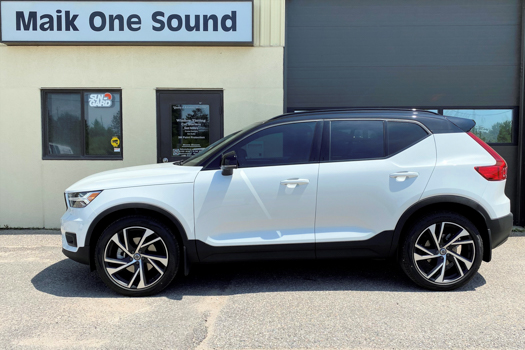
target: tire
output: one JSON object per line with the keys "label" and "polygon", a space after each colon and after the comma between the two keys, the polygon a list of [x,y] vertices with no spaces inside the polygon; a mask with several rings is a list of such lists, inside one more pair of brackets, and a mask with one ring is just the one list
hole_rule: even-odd
{"label": "tire", "polygon": [[136,297],[152,295],[158,293],[169,285],[175,277],[179,269],[180,263],[180,247],[175,237],[169,228],[155,219],[145,216],[127,216],[113,222],[105,229],[96,243],[95,254],[95,263],[98,274],[107,286],[122,295]]}
{"label": "tire", "polygon": [[481,237],[477,228],[470,220],[455,212],[434,212],[425,215],[408,228],[407,236],[401,246],[400,263],[403,270],[410,279],[420,286],[432,290],[444,291],[456,289],[468,283],[474,276],[480,267],[483,255],[483,246]]}

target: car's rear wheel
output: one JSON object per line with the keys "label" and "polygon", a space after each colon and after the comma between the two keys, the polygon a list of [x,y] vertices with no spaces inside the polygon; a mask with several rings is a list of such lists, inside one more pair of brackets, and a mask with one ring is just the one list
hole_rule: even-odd
{"label": "car's rear wheel", "polygon": [[127,216],[114,222],[105,229],[97,243],[95,253],[95,262],[98,273],[103,281],[111,288],[121,294],[129,296],[144,296],[158,293],[168,285],[176,275],[179,267],[180,255],[179,245],[169,228],[160,222],[146,216]]}
{"label": "car's rear wheel", "polygon": [[481,238],[477,228],[472,222],[463,216],[452,212],[435,212],[424,216],[412,225],[409,229],[405,240],[401,248],[401,265],[405,273],[417,284],[428,289],[437,290],[450,290],[458,288],[466,284],[474,277],[480,266],[483,254],[483,247]]}

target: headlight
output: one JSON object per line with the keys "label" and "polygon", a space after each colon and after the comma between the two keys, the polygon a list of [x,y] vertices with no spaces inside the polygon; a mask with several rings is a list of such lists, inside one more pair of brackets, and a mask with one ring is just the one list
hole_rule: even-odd
{"label": "headlight", "polygon": [[67,193],[67,198],[69,206],[69,207],[74,208],[84,208],[99,195],[102,191],[93,191],[91,192],[69,193]]}

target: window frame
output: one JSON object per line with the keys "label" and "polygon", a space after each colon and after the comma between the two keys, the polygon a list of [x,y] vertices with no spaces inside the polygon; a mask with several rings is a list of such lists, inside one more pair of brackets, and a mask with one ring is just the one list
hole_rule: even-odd
{"label": "window frame", "polygon": [[[432,133],[426,126],[419,122],[414,120],[410,120],[387,118],[332,118],[330,119],[326,119],[324,123],[323,134],[321,145],[320,163],[356,162],[359,161],[382,160],[388,159],[398,154],[420,142],[429,137]],[[367,158],[357,159],[335,160],[330,160],[331,134],[331,121],[381,121],[383,124],[383,151],[384,155],[381,157]],[[427,136],[412,144],[394,153],[388,154],[388,132],[387,128],[388,122],[392,122],[411,123],[416,124],[422,128],[427,134]]]}
{"label": "window frame", "polygon": [[[122,161],[124,157],[123,150],[123,130],[122,89],[111,88],[111,89],[100,88],[78,89],[41,89],[41,102],[42,148],[42,160],[105,160]],[[104,155],[86,155],[86,127],[84,93],[88,93],[91,92],[99,92],[120,93],[120,116],[121,120],[120,127],[120,146],[121,150],[118,155],[114,156]],[[81,110],[81,135],[79,135],[81,142],[81,155],[65,155],[59,156],[49,154],[49,132],[47,120],[47,93],[76,93],[80,94]]]}

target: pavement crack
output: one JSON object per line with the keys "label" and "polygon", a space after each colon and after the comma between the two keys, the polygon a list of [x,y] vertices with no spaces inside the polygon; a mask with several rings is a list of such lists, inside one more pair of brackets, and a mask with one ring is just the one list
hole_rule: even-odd
{"label": "pavement crack", "polygon": [[207,297],[201,303],[200,301],[198,307],[199,311],[204,312],[203,317],[204,321],[205,335],[203,339],[196,345],[196,350],[207,350],[213,348],[209,346],[209,342],[211,337],[214,333],[217,319],[221,311],[225,305],[228,300],[229,296],[227,295],[221,295],[217,296],[211,296]]}
{"label": "pavement crack", "polygon": [[214,348],[209,345],[211,339],[215,332],[217,318],[229,299],[230,295],[232,281],[230,280],[227,286],[222,290],[214,295],[206,296],[203,301],[199,302],[197,308],[203,315],[205,334],[204,338],[195,347],[196,350],[208,350]]}

